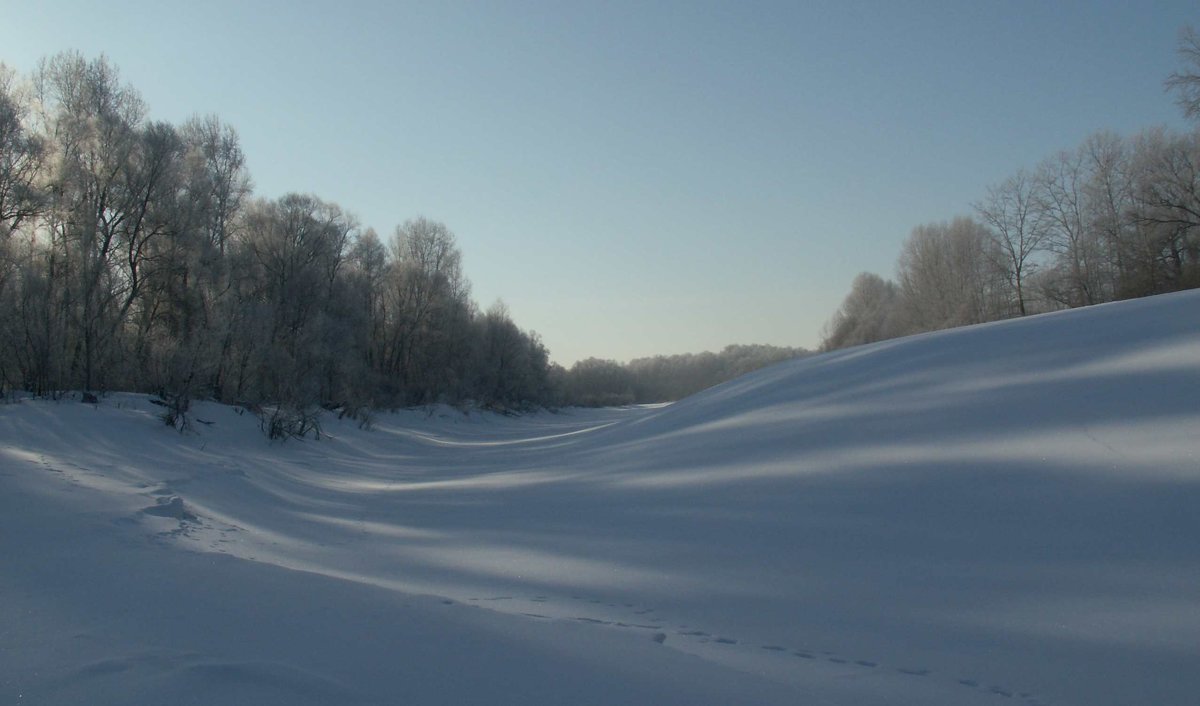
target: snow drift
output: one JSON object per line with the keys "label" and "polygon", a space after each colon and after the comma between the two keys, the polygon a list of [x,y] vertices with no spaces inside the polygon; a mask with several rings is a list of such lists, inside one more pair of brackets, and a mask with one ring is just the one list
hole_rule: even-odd
{"label": "snow drift", "polygon": [[780,364],[669,406],[540,414],[516,419],[440,410],[382,415],[371,432],[327,419],[322,441],[269,443],[248,412],[200,403],[193,413],[210,422],[183,436],[163,425],[146,397],[112,394],[98,405],[28,401],[0,406],[0,703],[195,703],[248,704],[441,703],[1188,704],[1200,693],[1200,542],[1200,293],[1191,292],[913,337]]}

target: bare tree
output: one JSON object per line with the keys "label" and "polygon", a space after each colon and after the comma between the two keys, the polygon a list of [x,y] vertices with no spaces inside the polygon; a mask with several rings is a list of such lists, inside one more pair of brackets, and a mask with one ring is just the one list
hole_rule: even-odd
{"label": "bare tree", "polygon": [[257,397],[304,405],[320,403],[328,391],[327,376],[336,354],[332,313],[329,308],[338,288],[338,278],[356,221],[337,206],[309,195],[289,194],[276,201],[258,201],[248,209],[242,244],[244,249],[242,279],[248,283],[242,294],[244,306],[257,312],[246,333],[254,342],[251,354],[254,360],[253,383]]}
{"label": "bare tree", "polygon": [[40,119],[53,152],[54,168],[50,183],[52,214],[50,228],[58,258],[50,277],[65,286],[69,327],[62,339],[69,348],[74,381],[85,389],[95,389],[104,372],[111,369],[112,335],[119,324],[118,305],[127,293],[118,279],[117,266],[123,255],[123,235],[141,226],[137,216],[144,205],[141,192],[129,180],[139,147],[139,128],[145,109],[136,91],[120,83],[116,69],[103,58],[88,62],[76,53],[64,53],[43,62],[35,75],[35,85],[42,111]]}
{"label": "bare tree", "polygon": [[424,403],[464,382],[464,369],[470,354],[466,341],[472,311],[469,302],[469,288],[461,269],[461,255],[452,232],[440,223],[419,217],[396,228],[391,245],[392,262],[389,276],[388,319],[388,339],[382,372],[393,380],[396,393],[409,403]]}
{"label": "bare tree", "polygon": [[506,410],[521,406],[521,401],[539,397],[540,388],[544,386],[547,354],[536,335],[526,334],[513,322],[505,305],[498,301],[478,320],[477,354],[474,366],[475,378],[473,385],[477,392],[477,400],[490,407]]}
{"label": "bare tree", "polygon": [[43,206],[43,198],[37,183],[45,151],[42,139],[25,128],[26,108],[16,90],[13,72],[0,62],[0,240],[5,240],[25,222],[38,214]]}
{"label": "bare tree", "polygon": [[916,331],[927,331],[983,322],[1002,318],[1003,310],[998,304],[995,262],[994,245],[987,228],[971,218],[960,217],[948,222],[916,226],[902,248],[897,267],[897,279],[903,295],[906,316]]}
{"label": "bare tree", "polygon": [[355,298],[364,318],[365,329],[362,333],[365,337],[363,350],[365,367],[374,374],[379,374],[386,356],[387,336],[387,304],[389,263],[387,250],[373,228],[369,228],[354,241],[348,254],[347,285],[350,290],[349,296]]}
{"label": "bare tree", "polygon": [[44,148],[40,138],[25,128],[26,107],[22,96],[18,95],[12,71],[0,63],[0,336],[6,339],[0,347],[0,394],[16,385],[21,356],[26,352],[16,342],[21,341],[20,330],[24,323],[15,316],[20,308],[19,295],[14,279],[19,278],[21,253],[25,245],[16,243],[13,234],[41,213],[44,203],[44,195],[38,184],[44,160]]}
{"label": "bare tree", "polygon": [[1025,281],[1034,265],[1033,256],[1043,248],[1048,232],[1035,193],[1036,181],[1023,169],[1000,184],[989,188],[986,198],[975,205],[975,210],[989,230],[989,234],[996,247],[991,251],[999,255],[998,266],[1004,274],[1012,290],[1018,313],[1023,316],[1028,313]]}
{"label": "bare tree", "polygon": [[1184,65],[1182,69],[1171,74],[1165,82],[1166,88],[1176,92],[1177,96],[1176,100],[1186,117],[1193,120],[1200,120],[1200,35],[1193,27],[1187,26],[1180,33],[1178,52]]}
{"label": "bare tree", "polygon": [[1085,227],[1102,249],[1104,268],[1105,290],[1113,298],[1128,296],[1129,282],[1132,278],[1136,232],[1130,221],[1129,214],[1134,207],[1129,174],[1129,151],[1125,140],[1113,133],[1101,132],[1087,138],[1080,149],[1087,178],[1083,185],[1083,194],[1085,201]]}
{"label": "bare tree", "polygon": [[1037,208],[1047,233],[1047,248],[1055,254],[1055,261],[1043,281],[1043,296],[1061,306],[1072,307],[1095,304],[1111,299],[1111,289],[1106,283],[1103,244],[1088,224],[1090,206],[1085,188],[1090,177],[1085,149],[1081,148],[1062,152],[1044,161],[1037,170],[1035,183]]}
{"label": "bare tree", "polygon": [[1134,215],[1142,235],[1141,248],[1151,293],[1170,291],[1200,285],[1200,160],[1200,132],[1177,135],[1159,128],[1144,131],[1135,139],[1132,159],[1133,195],[1137,205]]}
{"label": "bare tree", "polygon": [[218,118],[212,115],[192,118],[184,124],[180,132],[187,145],[187,167],[189,171],[189,200],[197,214],[198,226],[220,255],[224,254],[238,214],[251,190],[251,182],[245,167],[245,159],[237,133],[231,126],[222,124]]}

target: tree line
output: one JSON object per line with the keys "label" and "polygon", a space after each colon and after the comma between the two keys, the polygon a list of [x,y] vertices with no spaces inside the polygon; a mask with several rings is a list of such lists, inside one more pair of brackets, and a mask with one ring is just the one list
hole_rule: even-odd
{"label": "tree line", "polygon": [[551,401],[548,352],[537,336],[516,326],[502,304],[483,311],[472,302],[455,237],[443,224],[422,218],[406,221],[384,239],[336,204],[308,194],[289,194],[277,199],[255,198],[236,131],[215,117],[196,117],[179,126],[148,119],[144,102],[107,60],[66,53],[45,60],[25,80],[0,67],[0,391],[23,390],[46,396],[66,390],[132,390],[158,393],[181,402],[200,397],[278,409],[307,410],[322,405],[354,413],[376,407],[474,399],[479,405],[512,408]]}
{"label": "tree line", "polygon": [[577,362],[563,377],[561,385],[565,398],[580,406],[607,406],[666,402],[681,399],[705,389],[775,363],[811,354],[806,349],[763,345],[729,345],[719,353],[707,352],[698,354],[664,355],[634,359],[627,363],[591,358]]}
{"label": "tree line", "polygon": [[[1051,156],[1029,170],[1024,168],[989,188],[970,215],[915,227],[901,248],[893,281],[867,271],[858,275],[838,310],[825,326],[822,349],[830,350],[914,333],[1200,287],[1200,127],[1183,133],[1156,126],[1126,138],[1106,131],[1091,135],[1078,146]],[[1186,66],[1167,80],[1187,118],[1200,121],[1200,35],[1188,28],[1181,34],[1180,53]]]}

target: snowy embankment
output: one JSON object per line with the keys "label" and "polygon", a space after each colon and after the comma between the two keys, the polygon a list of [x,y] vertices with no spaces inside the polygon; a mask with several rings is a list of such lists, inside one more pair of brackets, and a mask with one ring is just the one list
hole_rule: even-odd
{"label": "snowy embankment", "polygon": [[381,415],[374,432],[326,419],[327,440],[270,444],[236,408],[198,404],[194,432],[183,436],[162,425],[145,397],[112,395],[97,405],[35,401],[0,406],[0,704],[743,703],[816,704],[1194,704],[1200,689],[1200,293],[1192,292],[910,338],[784,363],[666,407],[543,414],[515,419],[448,412]]}

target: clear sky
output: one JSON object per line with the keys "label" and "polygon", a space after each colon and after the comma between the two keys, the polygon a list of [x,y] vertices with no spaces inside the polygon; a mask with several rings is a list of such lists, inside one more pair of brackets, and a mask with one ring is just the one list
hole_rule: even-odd
{"label": "clear sky", "polygon": [[971,1],[923,2],[404,2],[0,0],[0,60],[23,73],[61,49],[107,55],[149,104],[151,117],[178,123],[197,113],[215,113],[239,131],[258,196],[305,191],[336,202],[386,237],[402,221],[421,215],[444,222],[457,235],[476,300],[484,307],[502,297],[519,326],[539,331],[557,362],[716,350],[731,342],[817,346],[821,327],[863,269],[890,276],[900,245],[914,225],[966,213],[989,185],[1102,129],[1126,133],[1157,124],[1184,125],[1162,82],[1179,65],[1175,51],[1180,28],[1200,22],[1196,0],[1132,2]]}

